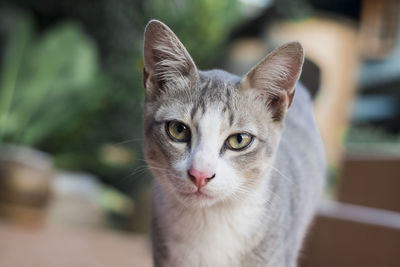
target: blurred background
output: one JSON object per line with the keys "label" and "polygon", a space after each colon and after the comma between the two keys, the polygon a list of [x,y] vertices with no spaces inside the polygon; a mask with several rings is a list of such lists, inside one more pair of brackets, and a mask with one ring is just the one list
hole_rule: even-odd
{"label": "blurred background", "polygon": [[98,0],[1,0],[0,5],[0,266],[151,266],[149,239],[152,178],[145,165],[142,152],[142,112],[144,93],[141,76],[143,65],[142,54],[143,30],[149,20],[155,18],[168,24],[183,42],[200,69],[223,68],[241,76],[270,50],[288,41],[300,40],[306,49],[306,59],[301,80],[313,95],[316,119],[324,140],[329,165],[327,193],[312,227],[301,257],[301,266],[400,266],[400,2],[396,0],[174,0]]}

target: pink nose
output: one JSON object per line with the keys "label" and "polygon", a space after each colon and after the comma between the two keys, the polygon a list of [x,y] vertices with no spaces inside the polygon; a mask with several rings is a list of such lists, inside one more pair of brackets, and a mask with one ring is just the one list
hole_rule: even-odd
{"label": "pink nose", "polygon": [[191,180],[196,186],[199,189],[205,186],[209,181],[215,177],[215,173],[211,172],[203,171],[198,170],[192,167],[191,167],[188,172],[188,174]]}

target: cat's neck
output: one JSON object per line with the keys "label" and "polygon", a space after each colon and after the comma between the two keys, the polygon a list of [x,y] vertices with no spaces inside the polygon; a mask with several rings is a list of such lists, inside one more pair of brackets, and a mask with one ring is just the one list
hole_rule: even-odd
{"label": "cat's neck", "polygon": [[[163,202],[157,201],[157,205],[156,210],[158,222],[163,227],[170,246],[171,262],[178,257],[180,261],[184,261],[186,256],[189,263],[195,257],[203,264],[200,266],[239,266],[241,261],[261,240],[263,236],[262,232],[263,226],[272,218],[268,218],[266,210],[270,202],[271,197],[267,191],[269,179],[264,179],[264,182],[257,187],[254,191],[248,193],[246,198],[234,200],[218,203],[209,207],[197,208],[188,207],[183,204],[170,195],[163,195]],[[188,254],[187,247],[191,247],[195,254]],[[156,186],[155,190],[161,190]],[[156,192],[158,193],[165,194],[164,192]],[[218,250],[213,249],[218,246]]]}

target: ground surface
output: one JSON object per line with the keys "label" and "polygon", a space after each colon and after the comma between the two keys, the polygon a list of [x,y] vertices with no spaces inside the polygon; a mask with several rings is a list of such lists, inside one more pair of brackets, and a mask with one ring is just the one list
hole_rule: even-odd
{"label": "ground surface", "polygon": [[108,267],[112,266],[125,267],[151,267],[150,244],[147,237],[138,235],[100,230],[75,229],[59,228],[49,228],[33,227],[29,228],[11,225],[0,222],[0,267],[76,267]]}

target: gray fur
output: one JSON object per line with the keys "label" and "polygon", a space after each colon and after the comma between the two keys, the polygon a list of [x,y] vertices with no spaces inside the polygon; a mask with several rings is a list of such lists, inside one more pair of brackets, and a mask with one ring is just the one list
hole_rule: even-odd
{"label": "gray fur", "polygon": [[[186,50],[169,28],[160,22],[154,21],[147,26],[145,42],[145,76],[146,98],[144,114],[145,141],[144,150],[149,167],[156,178],[154,188],[153,211],[153,249],[155,266],[180,266],[294,267],[307,228],[311,220],[324,183],[325,166],[323,146],[312,115],[312,103],[307,91],[299,84],[293,88],[300,74],[304,51],[298,43],[288,44],[273,52],[242,78],[220,70],[198,71]],[[187,168],[196,160],[197,153],[206,153],[205,158],[213,158],[219,164],[225,164],[223,170],[217,169],[215,178],[205,186],[214,194],[212,200],[181,196],[178,192],[191,190],[193,186],[187,177]],[[188,144],[172,142],[166,133],[165,124],[173,119],[186,124],[191,130],[192,138]],[[248,149],[238,152],[227,149],[223,140],[238,132],[246,131],[256,135],[255,140]],[[212,138],[219,140],[205,152],[200,148]],[[224,176],[225,170],[237,177],[231,182],[241,186],[229,188],[231,176]],[[218,187],[220,182],[225,182],[226,191]],[[209,128],[204,128],[204,118],[208,118],[207,124]],[[222,252],[221,258],[215,257],[217,251]]]}
{"label": "gray fur", "polygon": [[325,157],[323,145],[321,140],[312,115],[311,100],[309,94],[303,86],[298,83],[292,107],[287,114],[280,144],[276,152],[276,157],[273,164],[274,168],[271,174],[271,182],[270,187],[279,198],[273,200],[280,209],[275,211],[279,213],[274,223],[265,227],[262,232],[265,236],[262,242],[255,248],[254,253],[245,258],[242,266],[296,266],[297,257],[307,228],[313,215],[316,203],[320,196],[324,184],[325,166]]}

